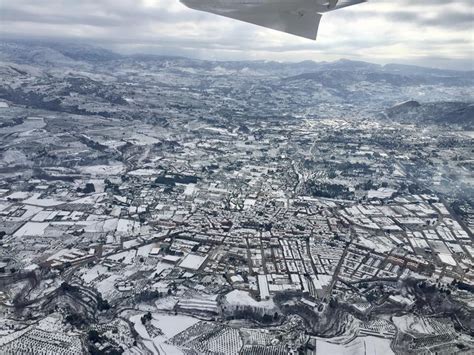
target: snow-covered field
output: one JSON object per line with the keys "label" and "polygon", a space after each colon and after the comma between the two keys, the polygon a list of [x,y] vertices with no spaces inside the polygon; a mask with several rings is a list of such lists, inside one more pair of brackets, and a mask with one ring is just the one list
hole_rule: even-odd
{"label": "snow-covered field", "polygon": [[271,300],[261,301],[259,302],[252,298],[248,292],[239,290],[233,290],[226,295],[225,298],[226,303],[230,306],[238,307],[241,306],[246,306],[258,308],[263,309],[271,309],[275,308],[275,303]]}
{"label": "snow-covered field", "polygon": [[411,334],[432,334],[436,333],[429,321],[425,318],[416,316],[412,314],[402,316],[398,317],[393,317],[393,321],[396,326],[400,331]]}
{"label": "snow-covered field", "polygon": [[146,168],[142,168],[144,169],[138,169],[128,172],[129,175],[136,176],[149,176],[158,175],[160,172],[156,169]]}
{"label": "snow-covered field", "polygon": [[43,207],[52,207],[64,204],[64,202],[55,200],[56,199],[50,199],[46,198],[42,199],[40,198],[41,194],[37,193],[31,197],[25,200],[24,203],[31,205]]}
{"label": "snow-covered field", "polygon": [[103,165],[85,166],[80,168],[81,172],[87,174],[89,174],[93,176],[106,176],[117,175],[122,173],[125,172],[125,167],[124,165],[120,163],[115,163],[117,164],[109,165]]}
{"label": "snow-covered field", "polygon": [[10,127],[2,127],[2,133],[6,134],[9,133],[29,132],[38,129],[44,128],[46,125],[43,118],[33,117],[29,117],[22,123],[21,124]]}
{"label": "snow-covered field", "polygon": [[360,337],[345,345],[331,343],[327,341],[318,339],[316,348],[317,350],[317,355],[324,355],[328,354],[341,355],[394,355],[394,353],[390,347],[390,340],[380,338],[371,336]]}
{"label": "snow-covered field", "polygon": [[27,223],[20,228],[20,229],[15,232],[14,236],[16,237],[37,236],[43,236],[46,229],[49,225],[49,223],[45,223],[27,222]]}
{"label": "snow-covered field", "polygon": [[169,339],[185,330],[191,326],[199,322],[199,320],[191,317],[179,315],[170,315],[158,313],[153,313],[152,316],[151,325],[156,328],[161,330],[164,334],[154,337],[152,337],[148,332],[146,328],[141,321],[142,314],[135,315],[129,318],[134,325],[134,327],[137,332],[144,341],[144,344],[151,353],[158,355],[162,354],[179,355],[184,353],[179,348],[171,344],[166,343]]}
{"label": "snow-covered field", "polygon": [[165,337],[169,339],[183,331],[196,323],[200,320],[191,317],[180,315],[170,315],[155,313],[153,316],[152,323],[155,327],[160,328],[163,332]]}
{"label": "snow-covered field", "polygon": [[96,279],[101,275],[105,274],[107,272],[107,268],[105,266],[101,265],[95,265],[95,266],[89,269],[82,275],[82,279],[88,284],[92,282]]}

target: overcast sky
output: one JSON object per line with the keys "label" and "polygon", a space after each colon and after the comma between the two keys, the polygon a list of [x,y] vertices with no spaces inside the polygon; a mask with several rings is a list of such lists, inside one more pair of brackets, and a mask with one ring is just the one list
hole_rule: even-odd
{"label": "overcast sky", "polygon": [[287,61],[315,60],[320,61],[344,58],[382,63],[395,62],[458,69],[473,69],[474,47],[473,0],[372,0],[366,3],[326,14],[322,19],[317,42],[312,41],[224,18],[188,9],[177,0],[0,0],[0,35],[5,38],[16,37],[34,38],[38,37],[80,40],[101,45],[123,53],[137,53],[175,54],[210,59],[257,59]]}

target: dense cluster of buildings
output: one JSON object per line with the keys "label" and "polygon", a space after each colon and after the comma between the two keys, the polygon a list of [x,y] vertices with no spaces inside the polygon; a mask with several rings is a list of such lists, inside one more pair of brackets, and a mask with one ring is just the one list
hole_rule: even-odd
{"label": "dense cluster of buildings", "polygon": [[[474,280],[471,218],[460,202],[470,182],[463,178],[470,158],[472,138],[462,132],[447,132],[435,127],[421,131],[414,126],[366,118],[370,109],[356,109],[347,117],[349,106],[335,102],[318,117],[301,108],[296,115],[283,114],[296,106],[289,91],[277,92],[265,99],[269,90],[257,87],[228,92],[229,74],[215,74],[213,85],[203,85],[198,76],[188,77],[176,69],[156,74],[118,71],[117,79],[122,85],[110,84],[110,89],[129,103],[127,114],[162,95],[153,108],[126,119],[116,119],[112,105],[102,107],[96,92],[86,105],[74,92],[81,81],[64,79],[65,102],[83,111],[68,113],[28,108],[10,103],[0,106],[1,125],[0,136],[0,320],[0,353],[74,354],[88,351],[171,354],[194,350],[202,353],[283,354],[301,351],[314,355],[316,348],[339,352],[375,348],[391,351],[436,351],[448,353],[470,344],[469,326]],[[436,317],[442,317],[455,308],[457,317],[444,328]],[[290,82],[301,90],[309,90],[307,82]],[[245,74],[241,82],[252,83],[253,74]],[[90,112],[100,109],[110,113],[97,117]],[[24,79],[14,76],[11,85]],[[319,110],[329,105],[319,101]],[[59,88],[48,88],[49,96]],[[315,335],[333,339],[329,343]]]}

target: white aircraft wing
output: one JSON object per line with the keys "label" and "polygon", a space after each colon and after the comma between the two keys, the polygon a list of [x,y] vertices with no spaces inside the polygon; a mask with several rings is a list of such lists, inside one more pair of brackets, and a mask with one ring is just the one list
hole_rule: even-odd
{"label": "white aircraft wing", "polygon": [[331,11],[358,4],[367,0],[179,0],[184,4],[190,8],[215,14],[288,33],[310,39],[315,40],[316,38],[322,14]]}
{"label": "white aircraft wing", "polygon": [[369,1],[367,0],[340,0],[336,2],[338,3],[337,4],[334,9],[336,10],[351,6],[363,3]]}
{"label": "white aircraft wing", "polygon": [[[316,38],[320,21],[322,16],[318,11],[317,1],[311,0],[294,0],[286,2],[278,1],[273,2],[271,1],[229,1],[230,4],[237,4],[237,6],[219,6],[217,1],[215,6],[209,5],[209,2],[196,0],[181,0],[181,2],[191,8],[227,17],[249,23],[307,38],[314,40]],[[228,2],[222,1],[221,4]]]}
{"label": "white aircraft wing", "polygon": [[316,12],[305,10],[294,11],[286,10],[280,10],[276,7],[272,5],[262,5],[262,6],[223,12],[214,12],[216,14],[246,22],[257,25],[302,37],[314,40],[316,39],[319,26],[322,15]]}

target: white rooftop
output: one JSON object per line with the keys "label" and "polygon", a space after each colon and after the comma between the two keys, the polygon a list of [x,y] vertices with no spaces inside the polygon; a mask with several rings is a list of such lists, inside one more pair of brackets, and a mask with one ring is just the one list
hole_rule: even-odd
{"label": "white rooftop", "polygon": [[194,254],[188,254],[183,260],[179,266],[183,268],[189,269],[192,270],[197,270],[200,268],[207,258],[207,256],[201,256]]}

